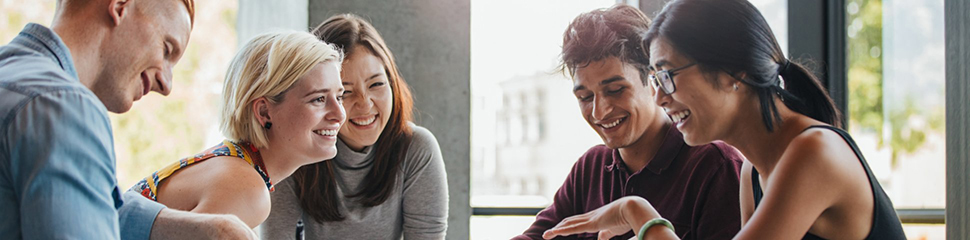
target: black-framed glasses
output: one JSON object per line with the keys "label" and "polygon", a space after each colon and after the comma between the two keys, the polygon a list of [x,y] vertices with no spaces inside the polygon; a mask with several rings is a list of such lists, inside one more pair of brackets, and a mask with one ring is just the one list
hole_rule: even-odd
{"label": "black-framed glasses", "polygon": [[697,63],[691,63],[684,66],[668,70],[657,71],[649,76],[648,77],[655,90],[661,87],[666,94],[671,94],[677,90],[673,81],[673,77],[677,74],[677,72],[687,68],[695,65]]}

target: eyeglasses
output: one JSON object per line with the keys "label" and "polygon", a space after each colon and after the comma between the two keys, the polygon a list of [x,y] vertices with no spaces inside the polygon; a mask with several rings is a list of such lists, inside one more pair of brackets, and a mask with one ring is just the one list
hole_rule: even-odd
{"label": "eyeglasses", "polygon": [[661,87],[666,94],[671,94],[675,92],[676,88],[673,81],[673,77],[677,74],[677,72],[687,68],[695,65],[697,63],[691,63],[681,67],[668,70],[664,70],[658,71],[648,76],[649,80],[652,84],[655,90]]}

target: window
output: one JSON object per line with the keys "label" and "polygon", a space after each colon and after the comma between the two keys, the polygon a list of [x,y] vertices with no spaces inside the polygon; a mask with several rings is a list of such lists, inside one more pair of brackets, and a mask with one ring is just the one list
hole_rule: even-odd
{"label": "window", "polygon": [[568,77],[556,71],[563,33],[570,22],[580,13],[614,5],[616,0],[550,0],[528,1],[500,0],[471,0],[471,57],[472,123],[471,206],[477,208],[529,208],[520,216],[484,216],[472,216],[470,234],[475,239],[507,239],[522,233],[533,221],[535,212],[548,205],[575,161],[589,148],[602,142],[598,136],[583,119],[571,90],[572,82]]}
{"label": "window", "polygon": [[[944,94],[945,68],[943,0],[910,1],[888,0],[846,0],[846,50],[848,69],[848,128],[866,157],[870,166],[897,209],[943,209],[945,202],[945,99]],[[944,238],[944,225],[907,225],[905,229],[910,238]]]}

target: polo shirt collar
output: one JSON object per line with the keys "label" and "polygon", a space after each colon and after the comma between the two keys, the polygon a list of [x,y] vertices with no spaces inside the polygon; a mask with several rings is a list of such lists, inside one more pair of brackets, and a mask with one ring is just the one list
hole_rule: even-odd
{"label": "polo shirt collar", "polygon": [[[680,131],[674,126],[670,126],[666,132],[660,147],[657,152],[648,164],[644,168],[655,174],[659,174],[670,165],[677,156],[681,150],[686,144]],[[612,153],[614,161],[612,165],[607,166],[607,170],[611,171],[615,169],[626,171],[627,167],[624,163],[618,149],[613,149]],[[638,174],[642,169],[635,172],[634,174]]]}

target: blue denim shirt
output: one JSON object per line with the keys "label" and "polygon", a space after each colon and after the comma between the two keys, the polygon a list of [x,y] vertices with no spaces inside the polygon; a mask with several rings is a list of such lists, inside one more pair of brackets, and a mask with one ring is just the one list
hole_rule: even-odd
{"label": "blue denim shirt", "polygon": [[122,195],[117,186],[112,131],[106,108],[93,92],[80,83],[68,48],[53,31],[41,25],[31,23],[8,45],[0,46],[0,148],[0,237],[7,239],[148,239],[155,217],[164,206],[135,194]]}

